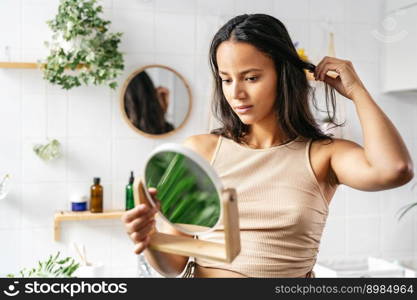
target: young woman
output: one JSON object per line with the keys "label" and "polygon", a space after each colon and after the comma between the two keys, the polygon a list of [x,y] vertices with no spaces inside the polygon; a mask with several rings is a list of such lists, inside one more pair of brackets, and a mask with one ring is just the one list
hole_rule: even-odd
{"label": "young woman", "polygon": [[[316,66],[300,59],[284,25],[279,20],[267,15],[256,14],[237,16],[225,24],[216,34],[211,44],[210,60],[215,82],[214,111],[223,126],[209,134],[193,136],[186,140],[185,144],[205,157],[217,171],[225,186],[236,187],[238,196],[242,251],[231,264],[217,263],[197,258],[194,273],[195,277],[311,277],[328,211],[329,204],[339,183],[364,191],[375,191],[393,188],[406,184],[413,178],[412,160],[401,137],[392,123],[375,102],[356,73],[351,62],[327,56]],[[306,69],[312,72],[316,80],[321,81],[352,101],[360,120],[364,139],[363,147],[351,141],[333,138],[321,132],[310,111],[311,89],[305,74]],[[136,245],[135,253],[140,253],[146,249],[145,254],[152,267],[167,276],[178,276],[185,268],[188,258],[147,249],[150,233],[154,228],[154,216],[157,210],[141,205],[125,214],[124,219],[127,232]],[[204,239],[223,242],[222,227]],[[334,103],[334,94],[329,93],[325,101]],[[326,76],[328,71],[339,73],[337,78]],[[180,234],[171,228],[162,231]],[[149,191],[157,198],[155,189]]]}

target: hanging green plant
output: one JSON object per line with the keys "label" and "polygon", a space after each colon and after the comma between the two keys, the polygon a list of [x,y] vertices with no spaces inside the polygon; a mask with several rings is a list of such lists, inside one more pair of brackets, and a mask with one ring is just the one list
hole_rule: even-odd
{"label": "hanging green plant", "polygon": [[103,11],[102,6],[98,5],[96,0],[61,0],[59,5],[58,12],[54,19],[47,22],[53,32],[52,43],[44,42],[50,51],[43,68],[45,79],[54,84],[60,85],[63,89],[70,89],[81,85],[82,84],[88,85],[92,84],[96,85],[107,84],[112,88],[116,88],[117,84],[115,80],[121,73],[124,68],[123,54],[118,51],[118,46],[121,40],[122,33],[109,33],[107,27],[112,22],[101,19],[100,15]]}

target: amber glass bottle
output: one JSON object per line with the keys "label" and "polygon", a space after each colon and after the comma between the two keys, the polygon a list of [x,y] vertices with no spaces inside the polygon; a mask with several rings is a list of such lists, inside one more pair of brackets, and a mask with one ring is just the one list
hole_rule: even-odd
{"label": "amber glass bottle", "polygon": [[91,186],[90,191],[90,211],[93,213],[99,213],[103,212],[103,188],[100,184],[100,178],[95,176],[94,181],[94,185]]}

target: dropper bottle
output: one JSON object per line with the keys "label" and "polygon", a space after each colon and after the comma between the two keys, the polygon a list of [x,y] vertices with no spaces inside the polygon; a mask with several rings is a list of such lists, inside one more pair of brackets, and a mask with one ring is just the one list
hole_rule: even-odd
{"label": "dropper bottle", "polygon": [[126,186],[125,191],[125,210],[129,210],[133,208],[134,208],[134,198],[133,189],[134,175],[132,170],[130,174],[129,182]]}

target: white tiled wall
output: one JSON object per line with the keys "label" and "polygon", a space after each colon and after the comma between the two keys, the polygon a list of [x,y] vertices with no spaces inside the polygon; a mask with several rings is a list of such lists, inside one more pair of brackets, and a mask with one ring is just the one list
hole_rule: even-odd
{"label": "white tiled wall", "polygon": [[[274,15],[286,24],[294,41],[298,41],[315,64],[327,53],[327,38],[325,27],[335,30],[336,53],[339,57],[352,60],[360,76],[385,112],[397,126],[416,161],[415,125],[412,121],[416,113],[415,95],[381,95],[379,82],[381,45],[370,33],[379,25],[384,1],[336,0],[259,0],[255,1],[235,0],[103,0],[104,16],[112,21],[111,30],[124,32],[121,48],[125,53],[126,67],[119,84],[134,70],[144,65],[157,63],[168,65],[183,74],[190,84],[194,99],[190,120],[180,132],[165,139],[150,139],[137,135],[123,123],[119,110],[119,90],[113,92],[106,87],[80,87],[67,92],[45,82],[39,70],[0,70],[0,176],[11,172],[13,185],[9,196],[0,202],[0,276],[28,267],[58,250],[67,255],[76,255],[71,246],[72,241],[85,243],[90,259],[105,262],[110,276],[135,276],[136,258],[132,253],[132,245],[118,220],[74,222],[63,223],[61,242],[53,242],[52,216],[55,209],[68,209],[68,199],[72,193],[87,193],[93,177],[98,176],[102,178],[105,194],[105,208],[122,209],[124,204],[124,188],[131,170],[139,171],[146,156],[155,146],[168,141],[180,142],[187,136],[207,131],[211,79],[207,62],[208,49],[212,36],[221,25],[236,14],[261,12]],[[400,207],[416,199],[410,189],[413,182],[403,187],[388,191],[372,193],[356,191],[344,186],[338,190],[330,207],[330,214],[322,240],[319,258],[347,257],[372,255],[388,257],[413,256],[417,250],[417,214],[413,211],[398,223],[394,214]],[[11,61],[35,61],[46,56],[43,41],[50,39],[50,31],[44,22],[56,13],[58,0],[0,0],[0,61],[8,60],[4,47],[8,46]],[[64,157],[48,164],[41,161],[32,152],[33,143],[44,143],[47,136],[57,138],[63,143]],[[362,139],[360,125],[352,103],[344,99],[339,99],[345,102],[347,117],[346,137],[360,143]]]}

